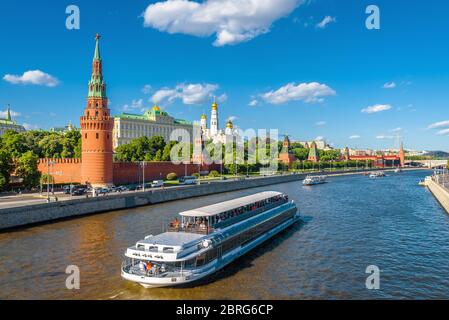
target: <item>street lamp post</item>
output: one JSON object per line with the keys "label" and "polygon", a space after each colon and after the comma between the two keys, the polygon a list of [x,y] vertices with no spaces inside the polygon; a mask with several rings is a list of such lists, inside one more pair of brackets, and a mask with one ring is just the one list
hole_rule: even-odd
{"label": "street lamp post", "polygon": [[145,192],[145,161],[142,161],[142,192]]}
{"label": "street lamp post", "polygon": [[49,160],[47,163],[47,202],[50,202],[50,171],[50,166],[54,164],[53,161]]}

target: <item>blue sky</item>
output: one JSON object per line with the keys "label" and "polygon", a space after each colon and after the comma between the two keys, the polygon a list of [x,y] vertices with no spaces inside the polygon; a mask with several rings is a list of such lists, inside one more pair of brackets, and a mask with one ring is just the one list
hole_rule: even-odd
{"label": "blue sky", "polygon": [[[276,9],[265,11],[231,12],[225,16],[226,6],[220,12],[214,11],[213,1],[187,2],[188,8],[175,13],[165,10],[176,4],[162,1],[36,1],[0,2],[0,62],[0,107],[10,103],[18,121],[30,127],[48,128],[64,125],[71,121],[77,125],[85,103],[96,31],[102,35],[101,49],[111,109],[115,115],[124,111],[138,113],[157,102],[173,116],[196,121],[204,110],[208,114],[213,95],[220,97],[220,118],[222,126],[230,116],[240,128],[277,128],[299,140],[307,140],[322,136],[337,147],[382,148],[395,147],[396,141],[392,137],[399,131],[407,148],[449,151],[449,59],[449,3],[440,0],[422,1],[375,1],[381,12],[381,30],[367,30],[365,9],[372,1],[313,0],[302,3],[298,0],[272,0]],[[81,30],[67,30],[65,9],[71,3],[80,8]],[[30,75],[40,79],[38,84],[29,83],[29,77],[20,78],[26,71],[39,70],[45,74]],[[321,29],[317,26],[326,16],[330,22]],[[199,14],[208,21],[199,23],[193,17]],[[145,94],[142,89],[147,85],[152,87]],[[384,84],[393,84],[394,88],[385,89]],[[361,112],[381,109],[389,109],[379,112]],[[231,5],[235,0],[222,0]],[[257,106],[248,105],[256,99]]]}

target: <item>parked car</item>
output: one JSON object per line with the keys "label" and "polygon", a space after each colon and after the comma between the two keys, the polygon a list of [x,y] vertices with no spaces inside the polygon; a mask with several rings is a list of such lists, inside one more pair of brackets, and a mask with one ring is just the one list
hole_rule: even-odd
{"label": "parked car", "polygon": [[63,189],[63,193],[66,194],[70,194],[71,190],[71,187],[69,186],[64,186]]}
{"label": "parked car", "polygon": [[197,184],[197,178],[193,176],[184,176],[179,179],[180,184],[187,185]]}
{"label": "parked car", "polygon": [[159,188],[164,186],[164,181],[162,180],[155,180],[151,183],[151,187],[154,188]]}
{"label": "parked car", "polygon": [[86,189],[82,188],[78,188],[74,190],[73,189],[72,194],[74,196],[80,196],[86,194]]}

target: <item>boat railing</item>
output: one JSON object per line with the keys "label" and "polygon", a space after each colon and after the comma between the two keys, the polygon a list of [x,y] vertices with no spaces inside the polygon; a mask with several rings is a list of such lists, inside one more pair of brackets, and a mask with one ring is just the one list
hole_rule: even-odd
{"label": "boat railing", "polygon": [[280,205],[289,202],[286,200],[279,200],[279,201],[268,204],[262,207],[252,211],[245,213],[241,214],[237,216],[218,223],[213,226],[217,229],[221,228],[222,229],[227,227],[231,225],[247,219],[248,219],[261,213],[272,209],[279,206]]}
{"label": "boat railing", "polygon": [[147,270],[141,268],[138,263],[135,263],[123,261],[122,264],[122,271],[126,273],[138,276],[142,276],[156,278],[162,278],[169,277],[177,275],[181,275],[185,272],[188,272],[188,270],[178,267],[173,267],[167,266],[163,272],[160,266]]}
{"label": "boat railing", "polygon": [[184,232],[189,233],[202,234],[206,235],[209,234],[214,231],[214,228],[210,227],[190,226],[183,226],[185,227],[180,226],[176,227],[177,226],[169,226],[168,231],[171,232]]}
{"label": "boat railing", "polygon": [[217,229],[222,229],[227,227],[231,225],[242,221],[257,215],[261,213],[279,206],[288,202],[289,199],[283,198],[275,202],[267,204],[264,206],[249,212],[243,213],[220,222],[216,223],[211,226],[203,225],[199,225],[195,224],[184,226],[179,221],[176,226],[171,223],[168,228],[168,232],[183,232],[200,234],[207,235],[213,232]]}

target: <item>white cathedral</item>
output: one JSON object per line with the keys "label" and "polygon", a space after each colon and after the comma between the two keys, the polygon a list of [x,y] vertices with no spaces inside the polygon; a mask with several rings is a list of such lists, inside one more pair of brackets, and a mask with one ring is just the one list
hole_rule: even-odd
{"label": "white cathedral", "polygon": [[202,141],[211,141],[214,143],[220,143],[225,144],[229,141],[235,140],[239,138],[239,129],[235,128],[231,120],[227,120],[226,128],[223,130],[219,128],[218,109],[218,105],[215,97],[212,106],[211,115],[210,128],[208,128],[207,121],[207,117],[204,113],[201,117],[200,123],[202,132]]}

